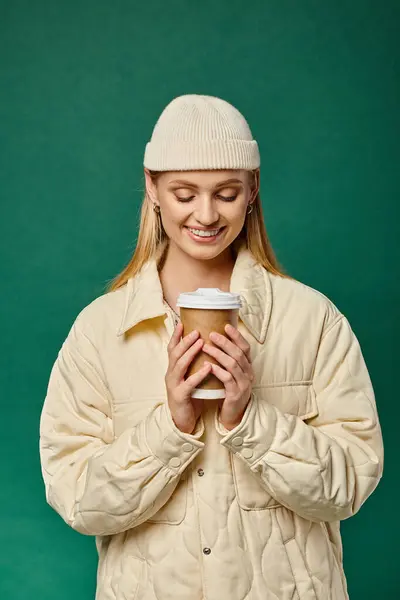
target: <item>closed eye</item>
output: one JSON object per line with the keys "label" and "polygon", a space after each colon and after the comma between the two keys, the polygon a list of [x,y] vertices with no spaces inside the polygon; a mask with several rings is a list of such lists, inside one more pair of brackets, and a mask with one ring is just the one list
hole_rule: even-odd
{"label": "closed eye", "polygon": [[[237,195],[228,197],[221,195],[217,195],[216,197],[223,200],[223,201],[230,202],[236,200],[237,196]],[[188,202],[194,198],[194,196],[186,197],[180,197],[176,196],[177,200],[180,202]]]}
{"label": "closed eye", "polygon": [[217,195],[217,197],[225,201],[231,202],[235,200],[237,197],[237,195],[228,197],[220,195]]}
{"label": "closed eye", "polygon": [[176,199],[180,202],[187,202],[191,200],[191,199],[195,197],[193,196],[185,198],[181,198],[177,196],[176,195]]}

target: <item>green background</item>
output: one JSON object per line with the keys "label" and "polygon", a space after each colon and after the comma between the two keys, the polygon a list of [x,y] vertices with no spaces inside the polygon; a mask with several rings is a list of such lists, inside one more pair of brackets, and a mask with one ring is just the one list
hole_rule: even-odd
{"label": "green background", "polygon": [[144,181],[142,167],[144,146],[162,109],[173,97],[186,93],[215,94],[233,103],[246,117],[261,150],[261,193],[268,231],[277,255],[290,274],[328,295],[348,317],[359,339],[374,384],[385,441],[385,475],[379,487],[357,516],[342,523],[346,571],[351,599],[399,598],[398,540],[400,532],[397,504],[399,493],[397,451],[400,405],[395,376],[399,330],[399,101],[399,2],[365,0],[265,1],[203,0],[199,2],[114,0],[48,1],[9,0],[0,2],[1,136],[0,186],[1,202],[1,368],[0,599],[76,600],[94,598],[96,561],[94,541],[71,530],[45,502],[38,455],[38,423],[51,367],[77,313],[104,290],[108,281],[126,264],[134,248]]}

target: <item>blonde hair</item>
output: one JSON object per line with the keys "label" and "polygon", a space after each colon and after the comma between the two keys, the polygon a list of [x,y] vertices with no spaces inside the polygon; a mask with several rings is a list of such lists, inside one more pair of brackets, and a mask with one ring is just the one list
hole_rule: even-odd
{"label": "blonde hair", "polygon": [[[133,255],[126,267],[109,283],[107,291],[114,291],[122,286],[132,277],[136,275],[147,261],[155,258],[158,264],[162,263],[167,248],[169,239],[162,226],[160,215],[153,210],[151,201],[146,190],[141,209],[139,233],[135,250]],[[235,246],[241,241],[245,241],[246,247],[251,251],[257,262],[270,272],[281,277],[292,279],[284,270],[278,262],[266,232],[261,203],[260,195],[257,189],[252,212],[246,216],[246,220],[241,232],[234,242]],[[251,189],[255,187],[259,170],[249,171]],[[149,171],[154,184],[163,171]]]}

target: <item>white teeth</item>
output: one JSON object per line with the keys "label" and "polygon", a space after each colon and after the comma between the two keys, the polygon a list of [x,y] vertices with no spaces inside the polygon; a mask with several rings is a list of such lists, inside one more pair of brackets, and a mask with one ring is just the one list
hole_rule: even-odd
{"label": "white teeth", "polygon": [[189,228],[188,228],[190,231],[197,235],[201,237],[211,237],[217,235],[220,230],[221,229],[217,229],[212,231],[206,231]]}

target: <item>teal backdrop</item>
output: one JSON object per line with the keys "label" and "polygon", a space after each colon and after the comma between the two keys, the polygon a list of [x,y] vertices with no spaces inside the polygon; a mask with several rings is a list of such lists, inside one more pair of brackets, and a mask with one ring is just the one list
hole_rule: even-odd
{"label": "teal backdrop", "polygon": [[204,0],[200,2],[104,0],[0,0],[0,76],[1,312],[0,600],[86,600],[94,598],[97,558],[93,539],[73,532],[45,502],[38,452],[38,425],[50,370],[77,312],[105,290],[108,282],[123,268],[134,250],[144,183],[142,166],[144,146],[162,109],[173,97],[186,93],[216,94],[233,103],[244,113],[261,150],[261,193],[267,226],[277,256],[291,275],[328,295],[349,319],[359,339],[374,384],[385,443],[385,474],[378,489],[355,517],[342,523],[345,565],[351,600],[399,599],[400,591],[398,551],[400,531],[397,503],[400,495],[398,457],[400,402],[395,372],[399,356],[399,135],[399,43],[400,3],[396,0],[292,0]]}

